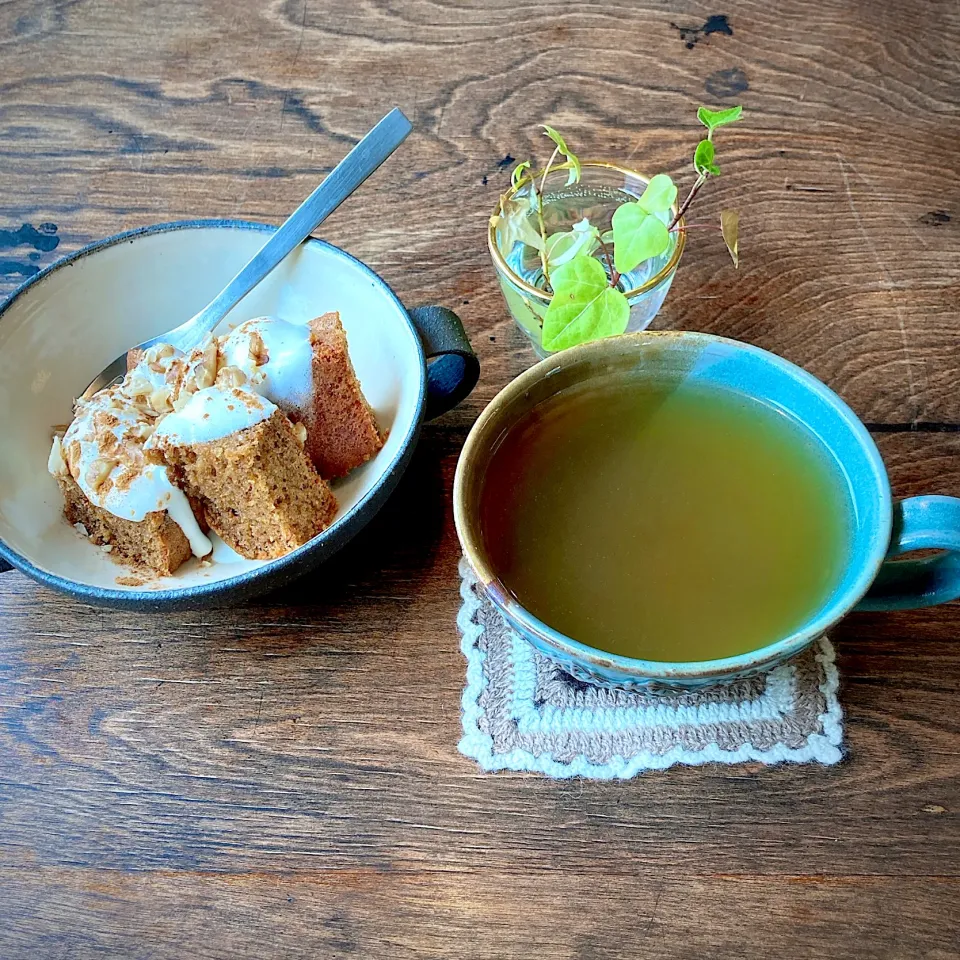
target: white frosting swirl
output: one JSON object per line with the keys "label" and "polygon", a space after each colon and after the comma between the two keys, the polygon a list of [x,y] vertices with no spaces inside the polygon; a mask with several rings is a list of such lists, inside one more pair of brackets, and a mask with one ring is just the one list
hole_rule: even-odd
{"label": "white frosting swirl", "polygon": [[193,445],[223,438],[267,419],[278,409],[307,410],[312,394],[312,348],[307,326],[264,317],[243,322],[230,334],[215,341],[211,336],[188,355],[163,343],[152,347],[121,383],[77,404],[76,417],[61,440],[55,438],[47,466],[52,475],[71,475],[91,502],[123,520],[142,521],[150,513],[163,510],[182,530],[196,556],[205,557],[213,547],[200,528],[185,493],[173,484],[163,463],[154,462],[167,444]]}
{"label": "white frosting swirl", "polygon": [[221,363],[239,368],[247,375],[252,389],[283,409],[305,410],[309,407],[312,391],[312,361],[313,355],[308,328],[304,325],[268,317],[260,317],[243,322],[227,336],[220,339],[220,351]]}
{"label": "white frosting swirl", "polygon": [[274,404],[249,390],[236,387],[225,389],[215,386],[196,392],[179,411],[169,414],[160,420],[147,444],[148,448],[161,448],[169,442],[185,445],[203,443],[222,438],[268,419],[277,408]]}
{"label": "white frosting swirl", "polygon": [[[63,473],[64,466],[91,503],[122,519],[141,522],[151,512],[165,511],[183,531],[195,555],[202,557],[212,552],[212,544],[199,527],[186,495],[170,481],[165,465],[149,462],[145,454],[146,442],[153,432],[155,421],[144,405],[129,403],[119,386],[102,391],[89,400],[78,404],[77,413],[61,441],[54,442],[49,465],[52,473]],[[60,461],[54,454],[59,451]]]}

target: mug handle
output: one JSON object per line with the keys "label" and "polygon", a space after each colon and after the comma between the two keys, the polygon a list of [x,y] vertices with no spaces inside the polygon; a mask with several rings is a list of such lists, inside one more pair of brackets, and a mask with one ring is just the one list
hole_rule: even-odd
{"label": "mug handle", "polygon": [[427,394],[425,418],[431,420],[455,407],[472,391],[479,378],[480,366],[459,317],[451,310],[438,306],[422,306],[408,309],[408,313],[420,337],[428,364],[427,371]]}
{"label": "mug handle", "polygon": [[[916,608],[936,605],[960,598],[960,499],[946,496],[918,496],[894,504],[893,530],[889,550],[876,579],[865,596],[855,609],[862,611],[878,611]],[[944,550],[939,554],[918,559],[895,559],[901,555],[911,551],[930,548]]]}

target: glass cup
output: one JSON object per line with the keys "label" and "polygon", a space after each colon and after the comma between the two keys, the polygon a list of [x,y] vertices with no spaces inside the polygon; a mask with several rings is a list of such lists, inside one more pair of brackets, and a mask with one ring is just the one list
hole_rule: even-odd
{"label": "glass cup", "polygon": [[[579,182],[567,186],[568,162],[551,169],[542,192],[544,225],[548,236],[555,232],[569,230],[585,217],[603,233],[611,228],[612,216],[617,207],[640,197],[650,179],[641,174],[609,163],[587,161],[582,163],[582,175]],[[503,227],[490,223],[488,243],[501,288],[511,314],[542,358],[552,353],[542,347],[543,318],[553,294],[544,288],[544,278],[539,253],[535,248],[515,239],[508,248]],[[670,245],[663,254],[643,263],[621,278],[620,286],[630,305],[630,315],[625,333],[644,330],[657,314],[669,290],[685,244],[685,231],[680,229],[670,233]],[[542,178],[542,171],[523,179],[506,194],[508,200],[529,197],[530,181]],[[535,212],[529,214],[533,230],[539,232]],[[607,269],[602,250],[593,254]]]}

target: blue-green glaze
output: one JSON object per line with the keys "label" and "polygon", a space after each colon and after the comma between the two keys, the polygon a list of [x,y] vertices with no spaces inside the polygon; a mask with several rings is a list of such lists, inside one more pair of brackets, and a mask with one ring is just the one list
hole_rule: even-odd
{"label": "blue-green glaze", "polygon": [[[856,607],[860,610],[878,611],[932,606],[951,601],[960,596],[960,499],[944,496],[918,496],[894,503],[893,526],[888,554],[867,594]],[[918,559],[895,559],[905,553],[926,548],[942,549],[943,553]]]}
{"label": "blue-green glaze", "polygon": [[[925,606],[960,598],[960,499],[939,496],[917,497],[894,504],[884,464],[868,431],[847,405],[823,383],[791,363],[761,349],[735,341],[696,333],[644,333],[595,342],[552,356],[518,378],[493,400],[471,432],[458,465],[454,497],[458,531],[465,551],[492,601],[516,630],[542,652],[582,679],[629,688],[658,682],[694,686],[755,674],[798,653],[853,609],[880,610]],[[852,509],[848,563],[843,578],[825,604],[795,633],[758,650],[713,661],[669,663],[639,660],[605,653],[556,632],[524,609],[488,565],[475,516],[480,480],[497,438],[531,406],[567,385],[614,372],[635,375],[655,366],[661,376],[665,368],[679,379],[736,390],[783,411],[816,435],[834,459],[847,483]],[[899,560],[900,553],[923,548],[940,548],[949,552],[919,560]]]}

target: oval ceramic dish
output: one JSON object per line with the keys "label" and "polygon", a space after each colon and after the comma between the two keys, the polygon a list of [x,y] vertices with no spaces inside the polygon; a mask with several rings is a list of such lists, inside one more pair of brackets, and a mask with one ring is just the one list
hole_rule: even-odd
{"label": "oval ceramic dish", "polygon": [[262,245],[268,224],[217,220],[162,224],[118,235],[92,245],[56,263],[24,284],[0,309],[0,555],[38,581],[94,603],[140,609],[221,605],[277,587],[331,556],[362,528],[384,503],[410,461],[422,422],[458,404],[476,384],[480,368],[456,314],[436,306],[407,311],[384,281],[360,261],[326,243],[312,238],[295,251],[227,316],[224,325],[267,314],[299,323],[330,310],[339,310],[357,375],[387,440],[375,458],[333,485],[340,508],[332,526],[299,549],[273,561],[244,560],[218,543],[212,566],[202,567],[192,559],[173,575],[139,587],[122,586],[116,579],[128,572],[65,523],[58,486],[46,468],[52,426],[70,421],[73,400],[106,363],[132,345],[168,330],[203,307]]}

